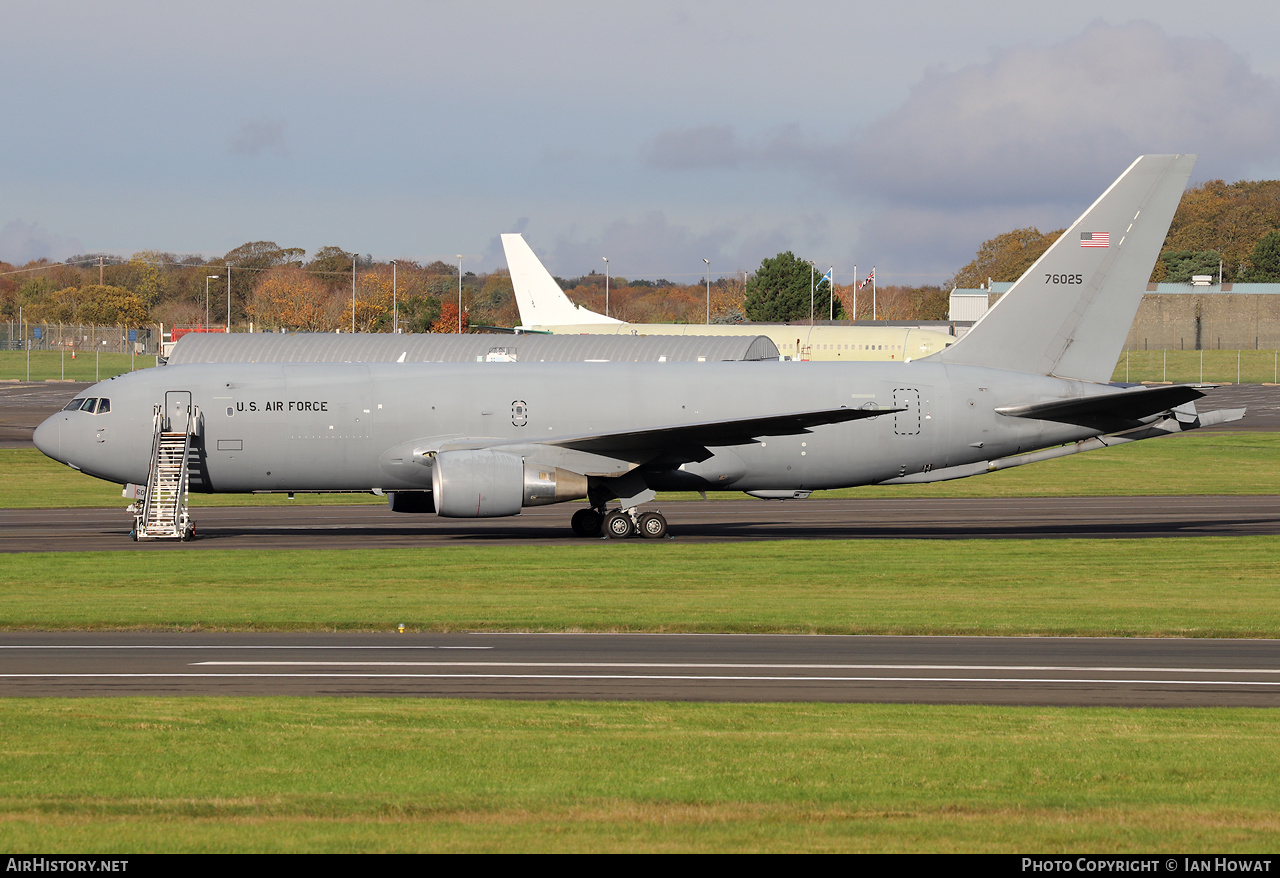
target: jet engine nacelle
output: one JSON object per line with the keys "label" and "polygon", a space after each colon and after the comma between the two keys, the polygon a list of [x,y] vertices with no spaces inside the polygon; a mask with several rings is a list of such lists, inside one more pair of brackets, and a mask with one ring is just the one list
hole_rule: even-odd
{"label": "jet engine nacelle", "polygon": [[466,518],[491,517],[515,515],[525,506],[547,505],[586,497],[588,484],[585,476],[555,467],[539,466],[518,456],[491,449],[444,451],[435,457],[432,473],[432,484],[436,511],[440,516]]}

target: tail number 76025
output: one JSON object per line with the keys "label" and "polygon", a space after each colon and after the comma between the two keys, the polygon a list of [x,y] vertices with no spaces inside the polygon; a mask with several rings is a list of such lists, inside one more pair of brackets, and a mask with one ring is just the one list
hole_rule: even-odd
{"label": "tail number 76025", "polygon": [[1082,274],[1053,274],[1045,273],[1045,284],[1083,284]]}

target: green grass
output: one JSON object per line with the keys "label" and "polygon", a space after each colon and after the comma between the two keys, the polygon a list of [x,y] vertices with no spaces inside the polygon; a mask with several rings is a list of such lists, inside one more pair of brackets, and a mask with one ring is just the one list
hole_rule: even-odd
{"label": "green grass", "polygon": [[1280,536],[1199,538],[1193,544],[1166,539],[1100,540],[977,540],[934,542],[915,540],[787,541],[719,545],[592,542],[586,545],[310,551],[180,551],[182,572],[170,575],[179,557],[155,552],[27,553],[0,556],[0,629],[389,630],[402,623],[412,630],[641,631],[684,632],[1280,637],[1280,614],[1275,571],[1280,568]]}
{"label": "green grass", "polygon": [[[1271,851],[1280,843],[1277,712],[1269,710],[1132,710],[797,704],[556,703],[403,699],[0,699],[0,847],[11,852],[459,852],[463,851],[1210,852]],[[182,576],[168,577],[169,551],[0,555],[0,629],[387,630],[402,622],[412,630],[694,631],[1280,637],[1280,537],[1181,540],[817,541],[704,545],[634,542],[505,549],[492,547],[249,553],[165,547],[182,553]],[[850,496],[1043,496],[1109,493],[1280,493],[1280,437],[1269,434],[1192,434],[940,485],[854,490]],[[25,450],[0,451],[0,506],[120,505],[119,491]]]}
{"label": "green grass", "polygon": [[156,852],[749,851],[1225,852],[1270,851],[1280,845],[1280,747],[1274,710],[1135,710],[800,704],[558,703],[393,699],[118,699],[6,699],[0,703],[0,847],[10,852],[91,851],[104,854]]}
{"label": "green grass", "polygon": [[1133,382],[1214,383],[1246,384],[1275,383],[1280,375],[1280,352],[1273,350],[1169,350],[1126,351],[1120,355],[1112,380]]}
{"label": "green grass", "polygon": [[103,353],[95,356],[93,352],[80,353],[73,359],[69,351],[65,355],[59,351],[31,351],[28,363],[28,353],[20,351],[0,351],[0,380],[65,380],[83,382],[95,382],[134,370],[156,366],[156,357],[152,355],[134,357],[127,353]]}
{"label": "green grass", "polygon": [[[926,485],[868,487],[819,492],[814,497],[894,498],[993,497],[1220,494],[1280,494],[1280,433],[1193,433],[1081,454],[968,479]],[[0,449],[0,508],[77,508],[125,505],[118,486],[87,477],[30,449]],[[194,495],[190,499],[192,507],[309,504],[384,504],[386,499],[364,494],[297,495],[299,499],[290,502],[285,495]],[[663,494],[662,502],[697,497],[693,494]],[[736,492],[709,496],[741,499],[744,495]]]}
{"label": "green grass", "polygon": [[1280,494],[1280,433],[1245,432],[1225,433],[1198,432],[1133,443],[955,481],[909,486],[876,486],[819,492],[812,496],[834,498],[943,498],[1008,497]]}

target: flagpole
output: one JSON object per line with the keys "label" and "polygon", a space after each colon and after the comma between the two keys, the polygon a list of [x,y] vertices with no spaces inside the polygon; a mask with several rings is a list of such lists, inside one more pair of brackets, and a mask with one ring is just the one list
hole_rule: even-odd
{"label": "flagpole", "polygon": [[834,266],[829,266],[828,278],[829,306],[829,322],[833,322],[834,318]]}
{"label": "flagpole", "polygon": [[810,326],[813,326],[814,310],[814,263],[810,260],[811,272],[811,303],[810,322]]}
{"label": "flagpole", "polygon": [[855,323],[858,319],[857,314],[857,296],[858,292],[857,269],[856,263],[853,268],[853,284],[854,288],[853,303],[853,308],[854,312],[851,318]]}
{"label": "flagpole", "polygon": [[878,320],[877,311],[875,268],[875,267],[873,264],[871,276],[873,291],[873,321]]}

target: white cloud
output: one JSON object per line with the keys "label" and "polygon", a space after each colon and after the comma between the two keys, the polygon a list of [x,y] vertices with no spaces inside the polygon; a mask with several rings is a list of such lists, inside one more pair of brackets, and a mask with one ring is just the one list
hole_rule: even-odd
{"label": "white cloud", "polygon": [[1172,38],[1151,22],[1133,22],[1117,26],[1095,21],[1081,33],[1051,48],[1016,47],[954,73],[935,71],[927,75],[901,107],[874,123],[838,158],[827,153],[813,170],[833,175],[851,189],[902,202],[931,205],[1017,204],[1032,201],[1075,199],[1113,178],[1141,153],[1198,152],[1203,158],[1198,172],[1234,176],[1271,157],[1280,134],[1280,94],[1272,83],[1254,74],[1244,58],[1214,38]]}
{"label": "white cloud", "polygon": [[[900,106],[863,126],[847,140],[820,142],[792,128],[778,128],[753,140],[728,127],[665,131],[652,140],[646,156],[651,167],[672,171],[734,164],[784,174],[799,173],[858,211],[854,248],[860,261],[900,266],[917,280],[938,283],[969,259],[981,240],[1017,227],[1036,224],[1044,230],[1068,225],[1140,153],[1199,153],[1195,179],[1236,179],[1275,170],[1275,143],[1280,140],[1280,92],[1271,81],[1254,73],[1246,59],[1217,39],[1174,37],[1148,21],[1114,25],[1097,20],[1075,35],[1049,48],[1024,44],[996,52],[986,63],[929,71]],[[850,124],[867,122],[849,113]]]}

